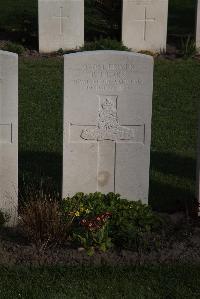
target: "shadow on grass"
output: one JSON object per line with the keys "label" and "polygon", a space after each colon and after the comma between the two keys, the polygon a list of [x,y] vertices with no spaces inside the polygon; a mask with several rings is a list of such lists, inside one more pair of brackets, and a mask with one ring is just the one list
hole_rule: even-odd
{"label": "shadow on grass", "polygon": [[[191,186],[195,184],[195,170],[196,164],[195,159],[187,157],[183,157],[170,153],[153,152],[151,154],[151,173],[155,171],[162,175],[172,175],[178,179],[177,183],[171,184],[166,177],[166,182],[159,181],[159,175],[156,179],[152,173],[150,183],[149,202],[153,209],[160,212],[171,212],[185,211],[187,212],[195,210],[196,204],[195,196]],[[19,189],[22,196],[31,188],[42,189],[44,192],[52,194],[61,194],[62,180],[62,155],[57,153],[35,152],[20,152],[19,157]],[[186,181],[188,184],[183,183]]]}
{"label": "shadow on grass", "polygon": [[177,155],[173,153],[165,152],[151,151],[151,163],[152,169],[163,173],[177,176],[180,178],[184,178],[192,180],[195,180],[196,170],[196,160],[190,157],[185,157]]}
{"label": "shadow on grass", "polygon": [[23,195],[26,189],[37,188],[42,189],[42,191],[52,194],[58,193],[61,194],[62,178],[62,156],[56,153],[38,152],[33,152],[19,152],[19,192]]}
{"label": "shadow on grass", "polygon": [[196,207],[196,200],[194,194],[191,190],[185,190],[178,186],[175,186],[175,187],[171,185],[166,183],[166,184],[150,179],[149,203],[153,209],[154,210],[160,212],[172,213],[177,212],[183,211],[189,214],[190,213],[195,213]]}
{"label": "shadow on grass", "polygon": [[[149,201],[151,206],[156,210],[162,212],[169,212],[186,211],[186,212],[195,210],[196,205],[195,192],[194,194],[195,186],[196,164],[195,159],[188,157],[184,157],[171,153],[157,152],[153,151],[155,152],[151,152],[151,167],[150,190]],[[169,181],[169,176],[172,183],[173,180],[173,186]],[[155,171],[157,174],[156,178],[154,175]],[[166,175],[166,183],[164,179]],[[158,181],[162,178],[162,182]]]}

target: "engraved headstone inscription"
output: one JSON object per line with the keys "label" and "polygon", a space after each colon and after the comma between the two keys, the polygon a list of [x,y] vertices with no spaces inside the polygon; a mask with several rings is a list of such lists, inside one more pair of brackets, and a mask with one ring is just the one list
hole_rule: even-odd
{"label": "engraved headstone inscription", "polygon": [[200,51],[200,0],[198,0],[197,3],[197,13],[196,28],[196,47],[199,53]]}
{"label": "engraved headstone inscription", "polygon": [[123,11],[122,34],[122,39],[125,45],[134,50],[138,51],[143,50],[147,50],[155,52],[159,52],[166,49],[167,31],[168,9],[168,0],[123,0]]}
{"label": "engraved headstone inscription", "polygon": [[17,220],[18,196],[18,56],[12,53],[0,51],[0,210],[7,213],[10,217],[9,225],[14,225]]}
{"label": "engraved headstone inscription", "polygon": [[149,56],[127,52],[113,51],[94,51],[65,55],[64,61],[64,131],[63,154],[63,197],[71,196],[78,192],[90,193],[98,191],[104,193],[112,192],[119,193],[130,200],[141,200],[147,203],[148,199],[149,173],[152,105],[153,73],[153,59]]}
{"label": "engraved headstone inscription", "polygon": [[39,0],[38,4],[39,16],[39,51],[45,53],[57,51],[60,49],[66,50],[69,49],[73,49],[82,46],[84,43],[84,0]]}

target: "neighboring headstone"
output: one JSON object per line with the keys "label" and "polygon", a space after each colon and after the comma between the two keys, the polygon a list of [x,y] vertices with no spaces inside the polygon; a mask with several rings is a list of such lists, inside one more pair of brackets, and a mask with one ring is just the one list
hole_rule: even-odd
{"label": "neighboring headstone", "polygon": [[197,160],[196,167],[196,195],[198,206],[198,216],[200,216],[200,112],[199,110],[198,117],[198,126],[197,143],[197,153],[196,162]]}
{"label": "neighboring headstone", "polygon": [[166,50],[167,32],[168,10],[168,0],[123,0],[123,10],[122,33],[122,39],[124,44],[128,47],[136,51],[147,50],[155,52],[158,52]]}
{"label": "neighboring headstone", "polygon": [[84,0],[39,0],[38,4],[39,14],[39,51],[45,53],[57,51],[61,49],[65,50],[78,48],[84,44]]}
{"label": "neighboring headstone", "polygon": [[18,195],[18,56],[12,53],[0,51],[0,210],[7,213],[11,216],[10,220],[9,225],[14,225],[17,221]]}
{"label": "neighboring headstone", "polygon": [[197,14],[196,29],[196,47],[199,53],[200,51],[200,0],[198,0],[197,3]]}
{"label": "neighboring headstone", "polygon": [[64,132],[63,155],[63,197],[71,196],[78,192],[94,192],[98,191],[104,193],[112,192],[119,193],[130,200],[141,200],[147,203],[148,198],[150,152],[151,128],[153,76],[153,59],[149,56],[127,52],[111,51],[94,51],[65,55],[64,94]]}

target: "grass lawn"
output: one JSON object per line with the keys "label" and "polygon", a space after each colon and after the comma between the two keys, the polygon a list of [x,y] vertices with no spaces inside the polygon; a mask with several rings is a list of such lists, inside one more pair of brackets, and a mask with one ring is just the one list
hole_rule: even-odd
{"label": "grass lawn", "polygon": [[0,268],[0,299],[14,299],[21,298],[34,299],[47,298],[51,299],[76,298],[96,299],[111,298],[116,299],[120,298],[150,299],[198,299],[200,296],[200,266],[151,266],[153,267],[115,268],[79,268],[75,267],[71,268],[42,268],[38,269],[30,268],[17,268],[12,269],[4,268]]}
{"label": "grass lawn", "polygon": [[62,113],[63,102],[62,95],[62,85],[63,81],[62,74],[62,59],[20,59],[19,80],[19,138],[20,142],[19,159],[21,176],[30,178],[32,182],[37,177],[41,178],[42,177],[49,178],[51,186],[53,181],[54,187],[60,191],[62,167],[62,125],[63,120]]}
{"label": "grass lawn", "polygon": [[196,157],[197,127],[197,122],[199,106],[200,92],[200,87],[199,83],[200,75],[200,63],[190,60],[160,61],[155,64],[154,83],[153,114],[152,133],[151,171],[150,200],[151,204],[155,207],[160,207],[172,209],[185,205],[193,199],[195,192],[195,179]]}
{"label": "grass lawn", "polygon": [[[173,211],[184,207],[194,199],[195,189],[196,150],[198,105],[200,97],[200,63],[193,60],[180,60],[172,61],[163,60],[155,62],[153,109],[152,136],[151,161],[150,192],[150,202],[153,207],[159,210],[168,211]],[[19,88],[20,94],[19,101],[19,139],[20,177],[33,179],[42,176],[48,179],[51,186],[60,190],[62,167],[62,95],[63,69],[63,60],[59,58],[46,58],[40,59],[20,58],[20,83]]]}
{"label": "grass lawn", "polygon": [[[171,61],[161,60],[155,62],[151,157],[150,184],[150,203],[154,209],[162,211],[173,211],[184,209],[194,200],[195,190],[196,147],[197,133],[197,122],[200,94],[200,63],[191,59]],[[70,268],[10,268],[0,267],[0,298],[26,298],[31,299],[46,298],[96,298],[177,299],[187,299],[200,298],[200,266],[167,266],[124,268],[82,268],[78,267]],[[62,125],[63,105],[62,101],[63,67],[63,60],[59,58],[20,58],[19,69],[19,159],[20,191],[23,190],[23,182],[32,182],[43,179],[53,190],[61,191],[62,159]],[[19,37],[27,36],[27,28],[31,27],[32,32],[37,32],[37,0],[0,0],[0,32],[2,38],[13,34],[13,30],[23,32]],[[195,14],[195,0],[170,0],[169,13],[169,36],[176,34],[181,35],[194,34]]]}

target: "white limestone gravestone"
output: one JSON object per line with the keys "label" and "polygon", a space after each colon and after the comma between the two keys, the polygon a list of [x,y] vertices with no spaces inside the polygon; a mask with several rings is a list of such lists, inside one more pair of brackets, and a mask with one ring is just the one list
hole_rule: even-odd
{"label": "white limestone gravestone", "polygon": [[168,9],[168,0],[123,0],[123,10],[122,33],[122,39],[124,44],[128,47],[136,51],[147,50],[154,52],[158,52],[166,50],[167,31]]}
{"label": "white limestone gravestone", "polygon": [[111,51],[94,51],[65,55],[64,94],[64,131],[63,154],[63,197],[72,196],[77,192],[94,192],[98,191],[104,193],[112,192],[119,193],[130,200],[141,200],[147,203],[148,199],[150,152],[152,104],[153,74],[153,59],[149,56],[127,52]]}
{"label": "white limestone gravestone", "polygon": [[0,51],[0,210],[6,213],[11,216],[9,223],[9,225],[14,225],[17,220],[18,194],[18,56],[12,53]]}
{"label": "white limestone gravestone", "polygon": [[39,16],[39,51],[45,53],[57,51],[60,49],[66,50],[69,49],[73,49],[82,46],[84,43],[84,0],[39,0],[38,4]]}
{"label": "white limestone gravestone", "polygon": [[196,47],[198,52],[200,52],[200,1],[198,0],[197,3],[197,13],[196,28]]}

